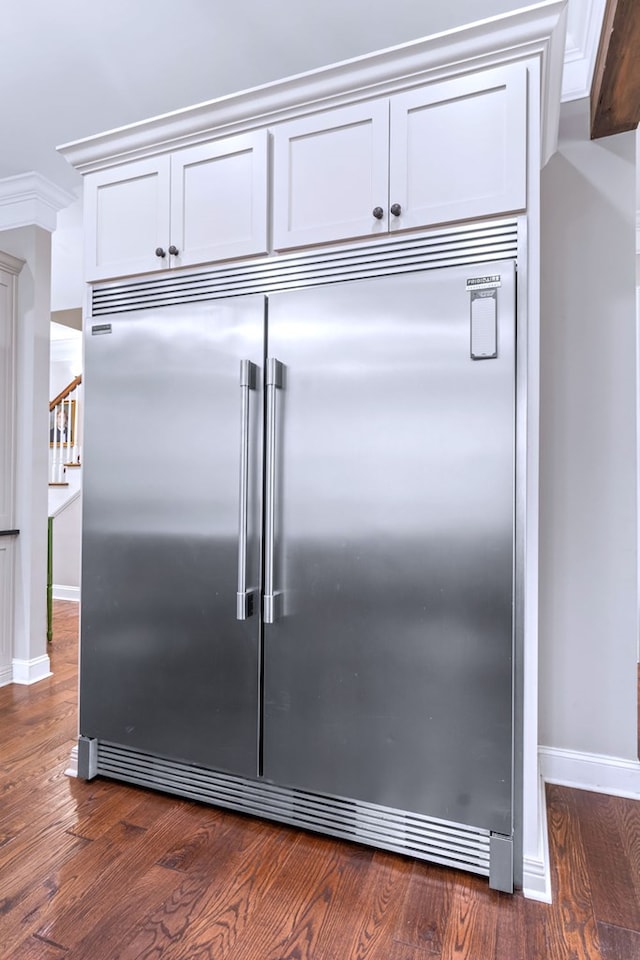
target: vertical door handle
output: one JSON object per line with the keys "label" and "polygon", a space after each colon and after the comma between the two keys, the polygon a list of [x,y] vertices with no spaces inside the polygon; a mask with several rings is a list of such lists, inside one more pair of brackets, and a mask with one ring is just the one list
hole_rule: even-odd
{"label": "vertical door handle", "polygon": [[247,547],[248,513],[249,462],[250,418],[250,404],[249,391],[256,389],[256,365],[248,360],[242,360],[240,364],[241,416],[240,445],[238,549],[238,568],[236,620],[244,620],[252,616],[254,612],[255,590],[247,590]]}
{"label": "vertical door handle", "polygon": [[283,387],[283,364],[275,358],[268,358],[265,377],[266,393],[266,472],[265,495],[266,504],[265,533],[264,623],[273,624],[279,618],[281,595],[274,590],[275,516],[276,510],[276,460],[277,455],[276,432],[276,390]]}

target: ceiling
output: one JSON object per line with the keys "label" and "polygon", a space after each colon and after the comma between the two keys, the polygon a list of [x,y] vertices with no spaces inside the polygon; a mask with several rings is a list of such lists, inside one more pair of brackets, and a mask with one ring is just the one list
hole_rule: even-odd
{"label": "ceiling", "polygon": [[[298,0],[179,0],[110,0],[105,4],[86,0],[63,0],[55,5],[40,0],[7,0],[2,19],[2,56],[0,60],[0,128],[1,132],[0,179],[34,170],[68,191],[79,187],[80,177],[56,152],[55,146],[197,103],[522,7],[523,0]],[[595,52],[591,49],[600,29],[604,0],[571,0],[565,81],[582,95]]]}

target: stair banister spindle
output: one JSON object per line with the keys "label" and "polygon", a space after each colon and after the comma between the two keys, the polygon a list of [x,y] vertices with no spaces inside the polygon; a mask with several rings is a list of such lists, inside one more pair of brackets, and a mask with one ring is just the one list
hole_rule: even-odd
{"label": "stair banister spindle", "polygon": [[[73,462],[73,443],[74,421],[74,414],[76,406],[75,399],[75,390],[69,395],[68,402],[69,405],[68,418],[67,453],[66,462]],[[72,397],[74,398],[72,403]]]}
{"label": "stair banister spindle", "polygon": [[57,428],[55,433],[57,456],[57,463],[58,469],[57,482],[61,484],[64,480],[64,449],[63,445],[64,437],[64,401],[61,401],[56,408],[56,424],[59,424],[59,428]]}
{"label": "stair banister spindle", "polygon": [[51,418],[50,431],[50,482],[54,484],[64,483],[66,471],[65,464],[80,464],[81,458],[79,403],[82,376],[78,375],[58,396],[51,400],[49,406]]}
{"label": "stair banister spindle", "polygon": [[80,398],[80,386],[78,385],[74,391],[75,400],[76,400],[73,410],[73,422],[72,426],[73,446],[73,450],[72,459],[75,464],[80,462],[79,452],[78,435],[79,422],[78,421],[78,414]]}
{"label": "stair banister spindle", "polygon": [[57,483],[58,473],[57,435],[57,406],[53,408],[51,440],[53,445],[52,462],[52,481]]}
{"label": "stair banister spindle", "polygon": [[63,469],[69,461],[69,456],[71,452],[69,448],[69,440],[71,436],[71,403],[69,399],[70,393],[66,399],[62,401],[62,408],[64,411],[64,415],[61,420],[64,426],[62,433],[62,462]]}

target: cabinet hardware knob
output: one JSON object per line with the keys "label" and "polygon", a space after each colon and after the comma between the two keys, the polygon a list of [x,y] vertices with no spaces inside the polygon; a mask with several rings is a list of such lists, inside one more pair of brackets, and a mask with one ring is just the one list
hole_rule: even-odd
{"label": "cabinet hardware knob", "polygon": [[372,214],[373,212],[373,217],[377,219],[382,219],[384,215],[384,211],[382,207],[378,206],[377,206],[373,209]]}
{"label": "cabinet hardware knob", "polygon": [[155,251],[155,255],[159,258],[164,258],[166,255],[166,251],[161,247],[157,247]]}
{"label": "cabinet hardware knob", "polygon": [[173,244],[169,246],[168,251],[171,256],[177,256],[179,253],[179,249]]}
{"label": "cabinet hardware knob", "polygon": [[390,206],[390,211],[392,215],[397,217],[401,215],[402,209],[401,205],[399,203],[395,203]]}

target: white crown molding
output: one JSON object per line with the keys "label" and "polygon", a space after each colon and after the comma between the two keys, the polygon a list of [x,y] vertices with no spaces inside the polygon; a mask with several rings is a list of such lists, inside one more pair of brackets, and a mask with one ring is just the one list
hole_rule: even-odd
{"label": "white crown molding", "polygon": [[536,57],[541,61],[543,120],[543,164],[555,149],[559,109],[566,22],[566,0],[543,0],[528,7],[429,37],[265,85],[60,146],[58,150],[79,172],[86,173],[123,160],[135,159],[220,136],[283,120],[302,109],[319,110],[345,102],[387,95],[407,85],[456,76],[485,67]]}
{"label": "white crown molding", "polygon": [[606,0],[569,0],[566,43],[562,87],[562,102],[579,99],[589,96],[602,25]]}
{"label": "white crown molding", "polygon": [[640,799],[640,762],[620,758],[541,746],[539,750],[542,775],[546,782],[638,800]]}
{"label": "white crown molding", "polygon": [[5,230],[36,225],[50,232],[56,230],[57,212],[75,201],[75,195],[64,190],[36,172],[30,172],[21,175],[0,179],[0,230]]}
{"label": "white crown molding", "polygon": [[30,685],[52,675],[50,668],[50,660],[48,655],[44,655],[30,660],[13,659],[12,663],[13,667],[13,682],[17,684]]}
{"label": "white crown molding", "polygon": [[12,255],[0,250],[0,270],[15,276],[19,274],[24,265],[25,261]]}

